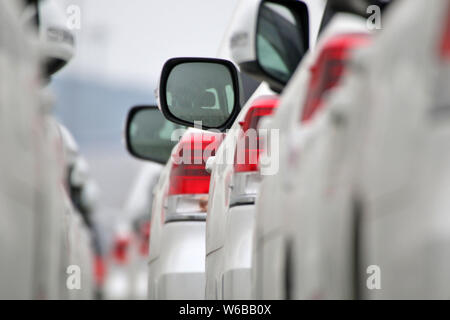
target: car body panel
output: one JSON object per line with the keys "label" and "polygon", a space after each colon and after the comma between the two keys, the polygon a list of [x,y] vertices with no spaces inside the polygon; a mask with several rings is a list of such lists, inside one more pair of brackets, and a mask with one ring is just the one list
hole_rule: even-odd
{"label": "car body panel", "polygon": [[448,217],[449,199],[449,128],[448,116],[450,73],[449,59],[441,54],[441,44],[450,24],[450,2],[438,1],[432,8],[420,1],[411,1],[407,3],[399,3],[386,23],[391,31],[380,36],[376,45],[368,55],[368,82],[372,92],[381,92],[373,98],[367,111],[370,121],[363,122],[365,144],[360,144],[361,181],[357,184],[363,191],[361,258],[361,274],[369,264],[379,266],[381,273],[381,290],[370,290],[362,283],[364,298],[395,299],[401,298],[416,299],[446,299],[450,296],[447,271],[450,261],[448,254],[449,237],[448,232],[450,226]]}
{"label": "car body panel", "polygon": [[[153,191],[153,201],[148,266],[148,299],[203,299],[205,294],[204,280],[205,276],[205,221],[180,221],[164,222],[167,205],[167,201],[170,178],[170,172],[173,160],[171,157],[162,171],[158,182]],[[194,132],[202,132],[198,129],[190,128],[183,135],[188,135]],[[176,145],[173,150],[178,150]]]}
{"label": "car body panel", "polygon": [[[258,293],[258,298],[266,299],[275,298],[297,298],[293,284],[297,281],[288,275],[283,277],[287,269],[302,269],[296,262],[296,252],[301,252],[303,265],[308,265],[307,261],[317,266],[319,262],[314,238],[307,238],[306,234],[313,232],[314,216],[303,214],[303,199],[310,199],[318,179],[317,175],[325,174],[307,166],[319,166],[323,157],[324,147],[317,143],[315,137],[323,131],[323,120],[302,125],[300,119],[302,106],[306,97],[311,68],[318,56],[323,45],[328,39],[343,33],[367,33],[366,24],[364,19],[348,14],[336,14],[322,33],[315,48],[306,55],[281,96],[279,108],[268,124],[268,129],[279,129],[279,170],[276,174],[265,176],[262,182],[259,196],[256,201],[257,211],[256,217],[255,252],[254,260],[256,264],[262,261],[262,265],[255,265],[255,282],[264,282],[253,284]],[[278,261],[257,256],[260,252],[266,255],[269,247],[276,245],[278,251],[289,254],[279,259],[287,259],[291,265],[287,265],[285,261]],[[313,277],[314,271],[308,279],[302,281],[311,282],[310,286],[316,288],[321,277]],[[309,298],[321,296],[316,289],[310,289],[305,297]],[[305,216],[306,220],[300,227],[296,219],[297,215]],[[311,247],[310,251],[307,246],[307,242]],[[304,282],[304,288],[309,286]],[[272,238],[277,240],[272,243]],[[290,284],[288,289],[285,284]]]}

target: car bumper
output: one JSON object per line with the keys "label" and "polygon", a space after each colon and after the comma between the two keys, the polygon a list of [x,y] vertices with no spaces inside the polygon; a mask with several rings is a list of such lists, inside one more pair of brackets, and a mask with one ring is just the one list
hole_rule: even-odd
{"label": "car bumper", "polygon": [[149,264],[149,292],[153,292],[156,294],[150,296],[156,299],[204,299],[205,293],[205,229],[206,223],[203,221],[182,221],[168,223],[163,226],[161,238],[161,248],[159,257]]}
{"label": "car bumper", "polygon": [[251,263],[253,244],[255,205],[241,205],[233,207],[228,211],[227,228],[227,237],[225,241],[224,252],[225,257],[224,261],[223,284],[223,299],[251,299]]}
{"label": "car bumper", "polygon": [[161,276],[158,282],[158,299],[183,300],[203,300],[205,293],[205,276],[204,272],[186,272],[184,273],[175,273],[165,274]]}

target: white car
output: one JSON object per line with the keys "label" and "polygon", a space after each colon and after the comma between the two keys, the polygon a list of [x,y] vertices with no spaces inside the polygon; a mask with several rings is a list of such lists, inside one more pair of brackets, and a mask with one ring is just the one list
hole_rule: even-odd
{"label": "white car", "polygon": [[[254,225],[254,204],[261,178],[257,164],[257,159],[259,151],[251,148],[259,148],[256,142],[254,145],[245,140],[247,129],[257,130],[260,119],[272,113],[278,104],[278,98],[264,83],[256,91],[243,108],[235,123],[227,134],[215,157],[211,157],[208,163],[209,169],[212,173],[207,220],[206,237],[206,299],[251,299],[251,254]],[[238,161],[237,145],[241,146],[242,160]],[[227,161],[230,157],[235,159],[232,161]]]}
{"label": "white car", "polygon": [[161,164],[152,162],[145,162],[137,174],[124,207],[124,215],[121,217],[117,227],[113,248],[113,255],[109,262],[109,264],[105,287],[105,297],[108,299],[147,299],[147,266],[149,238],[149,228],[152,212],[153,190],[158,182],[163,166]]}
{"label": "white car", "polygon": [[[291,177],[283,180],[290,186],[294,181],[302,181],[289,197],[285,232],[290,242],[290,266],[288,270],[292,280],[291,293],[293,298],[448,298],[448,291],[445,285],[438,285],[444,274],[438,272],[447,264],[441,250],[445,245],[447,239],[439,231],[446,227],[445,202],[441,202],[439,195],[447,190],[436,177],[445,177],[445,166],[431,165],[438,158],[433,150],[440,154],[446,140],[444,136],[437,136],[440,142],[434,141],[435,127],[423,127],[416,122],[418,113],[448,104],[448,94],[437,89],[449,85],[445,60],[439,57],[439,45],[446,25],[445,5],[442,1],[440,8],[429,10],[418,2],[405,1],[394,5],[387,15],[383,30],[370,47],[357,54],[349,65],[349,72],[341,87],[331,94],[323,109],[312,121],[308,136],[302,146],[289,150],[298,157],[290,168]],[[420,15],[423,33],[411,31]],[[298,137],[308,129],[300,126],[292,134]],[[443,76],[432,77],[433,68],[437,75],[440,69]],[[418,79],[410,84],[408,79]],[[399,42],[401,36],[406,42]],[[414,37],[417,41],[407,41]]]}
{"label": "white car", "polygon": [[[279,288],[289,298],[317,299],[346,298],[448,298],[448,288],[445,283],[448,260],[446,255],[448,220],[446,212],[448,201],[444,195],[448,190],[446,157],[444,150],[448,140],[448,131],[445,120],[449,103],[448,84],[449,2],[442,1],[431,10],[422,2],[405,1],[393,6],[387,17],[384,29],[371,47],[361,50],[347,66],[348,74],[342,81],[341,87],[321,98],[323,106],[308,115],[309,95],[313,90],[310,82],[307,93],[299,97],[298,90],[308,84],[306,75],[302,83],[301,70],[293,78],[283,94],[279,114],[286,104],[301,106],[301,112],[289,114],[297,120],[297,126],[291,126],[284,146],[287,156],[280,161],[282,182],[277,188],[284,188],[287,196],[278,204],[286,204],[282,220],[280,247],[285,250],[285,257],[279,259],[283,265],[272,274],[282,278],[271,289]],[[344,18],[338,13],[330,22],[319,42],[326,45],[332,38],[326,39],[327,30]],[[418,32],[414,28],[420,18],[422,31]],[[366,23],[365,19],[360,19],[360,27]],[[263,189],[259,197],[264,198]]]}
{"label": "white car", "polygon": [[[83,202],[83,198],[78,198],[75,190],[84,188],[88,182],[89,172],[86,162],[79,152],[78,146],[75,140],[71,134],[63,125],[59,124],[59,129],[61,134],[63,149],[64,169],[64,176],[63,187],[61,195],[64,201],[64,211],[62,237],[64,246],[62,252],[62,265],[63,273],[61,279],[61,290],[62,297],[75,300],[81,299],[86,300],[94,298],[94,290],[95,286],[94,279],[94,245],[91,230],[86,222],[86,217],[82,217],[82,209],[86,206]],[[68,269],[74,266],[81,271],[80,287],[72,290],[67,286]]]}
{"label": "white car", "polygon": [[[407,298],[446,299],[450,297],[448,282],[449,256],[449,180],[450,176],[449,151],[450,134],[448,121],[450,101],[450,4],[448,0],[436,1],[431,8],[421,1],[400,1],[392,11],[386,23],[386,28],[362,62],[365,69],[369,93],[375,97],[354,119],[361,120],[356,132],[364,139],[357,144],[357,178],[354,189],[360,190],[360,225],[358,251],[361,294],[362,298],[390,299]],[[369,276],[379,276],[379,283],[375,280]],[[416,29],[418,20],[421,28]]]}
{"label": "white car", "polygon": [[167,162],[161,173],[159,180],[153,191],[153,197],[148,264],[148,299],[204,299],[205,225],[210,176],[205,169],[205,162],[202,158],[204,149],[221,136],[192,129],[187,131],[180,126],[165,120],[157,107],[134,107],[129,113],[126,129],[128,151],[136,157],[162,163]]}
{"label": "white car", "polygon": [[[6,78],[2,82],[5,94],[2,95],[2,133],[0,138],[5,149],[0,166],[2,181],[0,185],[2,232],[1,266],[2,272],[0,279],[1,286],[0,295],[4,298],[33,299],[57,299],[64,296],[61,280],[65,283],[67,276],[66,269],[62,261],[64,202],[62,194],[63,164],[61,160],[62,151],[59,130],[50,112],[52,103],[43,87],[46,80],[40,77],[38,58],[44,58],[48,66],[58,60],[59,68],[66,64],[71,57],[73,49],[71,34],[59,21],[52,20],[57,14],[48,10],[47,2],[35,2],[26,8],[21,8],[19,3],[1,3],[2,21],[3,38],[1,50],[4,61],[1,74]],[[36,28],[45,36],[51,27],[55,33],[60,32],[65,33],[66,37],[42,37],[39,43],[36,34]],[[43,75],[47,77],[57,70],[49,67]],[[25,32],[23,22],[28,23],[27,28],[34,32]]]}
{"label": "white car", "polygon": [[[290,236],[292,255],[290,273],[293,277],[292,294],[293,298],[382,298],[387,299],[410,298],[447,298],[449,293],[444,279],[448,261],[444,253],[447,242],[446,229],[448,225],[446,193],[448,172],[444,153],[448,132],[440,121],[433,122],[434,111],[444,116],[450,99],[445,88],[448,84],[448,61],[443,53],[448,32],[449,2],[441,1],[432,9],[417,1],[404,1],[393,5],[384,22],[384,29],[369,48],[357,54],[349,66],[349,72],[341,87],[330,96],[322,113],[317,114],[309,137],[302,147],[297,149],[298,161],[292,168],[292,181],[304,181],[289,198],[285,233]],[[421,22],[421,32],[413,31],[418,18]],[[300,155],[310,156],[314,150],[315,160]]]}
{"label": "white car", "polygon": [[[45,130],[43,117],[40,112],[41,100],[39,83],[33,82],[39,68],[37,46],[31,42],[31,38],[24,30],[19,21],[19,16],[23,8],[19,8],[19,2],[9,2],[1,1],[0,6],[1,41],[0,54],[2,58],[0,77],[1,96],[0,125],[2,132],[0,136],[0,143],[2,147],[2,154],[0,161],[0,268],[0,299],[31,299],[36,297],[36,293],[32,284],[36,275],[34,256],[36,248],[36,231],[35,216],[38,210],[35,200],[39,195],[39,191],[46,179],[40,179],[36,167],[41,166],[44,173],[51,170],[51,164],[43,161],[40,147],[47,145],[43,136]],[[41,199],[44,203],[50,199],[44,196]],[[28,88],[27,94],[23,94],[22,88]],[[31,123],[36,123],[34,133]],[[31,148],[35,145],[36,149]]]}
{"label": "white car", "polygon": [[[280,98],[279,107],[275,114],[262,123],[261,128],[273,132],[278,132],[277,136],[268,133],[267,149],[272,149],[269,157],[263,153],[261,157],[261,167],[267,166],[272,167],[263,177],[256,201],[256,209],[252,253],[252,279],[251,286],[253,298],[262,299],[277,299],[288,298],[285,291],[286,280],[284,276],[285,256],[283,234],[283,214],[286,208],[285,195],[287,191],[281,184],[282,173],[286,170],[286,133],[293,124],[297,122],[298,117],[295,108],[299,109],[297,103],[292,101],[288,104],[284,90]],[[237,36],[242,33],[247,33],[249,37],[248,46],[232,45],[232,56],[244,72],[253,72],[247,66],[250,60],[262,67],[257,78],[265,80],[278,91],[282,90],[290,75],[295,71],[292,78],[298,78],[300,71],[296,67],[290,68],[292,56],[284,54],[283,47],[300,46],[299,41],[309,41],[307,46],[308,52],[304,56],[297,54],[300,66],[309,72],[316,40],[321,24],[326,1],[304,1],[303,7],[295,7],[291,2],[259,2],[248,9],[253,11],[252,19],[243,20],[235,32]],[[282,27],[272,22],[269,16],[278,13],[291,21],[291,28]],[[303,86],[297,86],[295,92],[296,97],[301,96],[306,86],[306,81]],[[271,51],[264,47],[265,42],[269,43],[274,47]],[[286,43],[277,43],[278,39],[285,39]],[[301,78],[304,82],[305,75]],[[274,34],[278,38],[272,38]]]}
{"label": "white car", "polygon": [[[323,206],[326,200],[317,201],[317,190],[323,177],[335,176],[332,162],[329,169],[320,167],[323,161],[336,161],[340,159],[326,157],[325,153],[329,145],[324,145],[319,137],[334,133],[324,129],[323,113],[327,113],[325,101],[346,71],[346,64],[352,52],[368,45],[370,40],[366,17],[367,12],[352,12],[352,6],[343,1],[328,1],[324,9],[323,18],[311,22],[320,23],[321,27],[316,46],[311,48],[283,91],[278,111],[266,125],[269,130],[280,129],[279,140],[270,142],[271,145],[278,144],[279,148],[278,157],[262,158],[263,162],[278,161],[280,171],[264,178],[257,202],[256,229],[254,255],[254,289],[257,298],[268,299],[286,299],[351,298],[353,293],[353,261],[346,256],[331,265],[321,258],[319,249],[324,241],[317,235],[316,228],[321,222],[317,207],[310,207],[313,202]],[[346,221],[337,219],[330,227],[338,236],[326,238],[335,252],[350,244],[348,230],[341,231],[340,226]],[[331,287],[340,282],[350,285],[325,293],[321,290],[324,283]],[[328,189],[321,192],[338,193],[341,190]],[[325,230],[324,237],[332,231]],[[339,124],[339,118],[331,119]]]}

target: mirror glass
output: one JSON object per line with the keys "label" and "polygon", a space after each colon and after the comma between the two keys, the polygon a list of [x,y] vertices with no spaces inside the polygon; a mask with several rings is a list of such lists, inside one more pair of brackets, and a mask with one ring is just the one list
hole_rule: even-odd
{"label": "mirror glass", "polygon": [[262,4],[259,13],[256,40],[257,59],[262,69],[269,75],[283,83],[287,83],[301,60],[307,49],[307,42],[303,37],[303,32],[301,24],[292,10],[284,5],[273,3],[267,1]]}
{"label": "mirror glass", "polygon": [[236,99],[234,89],[232,75],[229,69],[224,65],[218,63],[204,62],[185,62],[177,65],[172,69],[167,79],[166,92],[166,101],[170,112],[175,117],[188,122],[201,121],[203,126],[212,127],[220,127],[226,123],[233,111]]}
{"label": "mirror glass", "polygon": [[134,113],[132,117],[129,121],[127,136],[128,143],[132,153],[142,158],[160,163],[166,163],[170,156],[171,152],[177,141],[178,136],[174,135],[174,141],[171,140],[173,132],[184,127],[169,121],[165,119],[162,113],[155,107],[149,107],[140,109]]}

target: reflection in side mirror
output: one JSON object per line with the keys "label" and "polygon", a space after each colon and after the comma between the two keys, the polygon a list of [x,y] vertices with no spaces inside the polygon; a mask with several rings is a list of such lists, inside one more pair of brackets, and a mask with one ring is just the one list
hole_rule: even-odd
{"label": "reflection in side mirror", "polygon": [[163,113],[168,120],[188,126],[200,126],[195,123],[200,121],[202,129],[216,129],[223,130],[230,127],[237,115],[240,109],[239,81],[237,71],[234,65],[226,60],[206,58],[174,58],[166,62],[162,71],[159,89],[159,100]]}
{"label": "reflection in side mirror", "polygon": [[256,35],[256,56],[259,67],[271,78],[270,84],[277,89],[281,90],[291,77],[309,47],[308,14],[307,8],[304,4],[300,2],[293,4],[293,2],[278,2],[266,1],[261,4],[259,11]]}
{"label": "reflection in side mirror", "polygon": [[[137,158],[148,160],[163,164],[166,163],[170,156],[173,148],[178,141],[170,139],[175,130],[179,129],[183,129],[183,127],[167,120],[163,116],[156,106],[138,106],[132,108],[129,113],[126,124],[126,142],[128,151]],[[177,137],[182,135],[173,135]]]}

